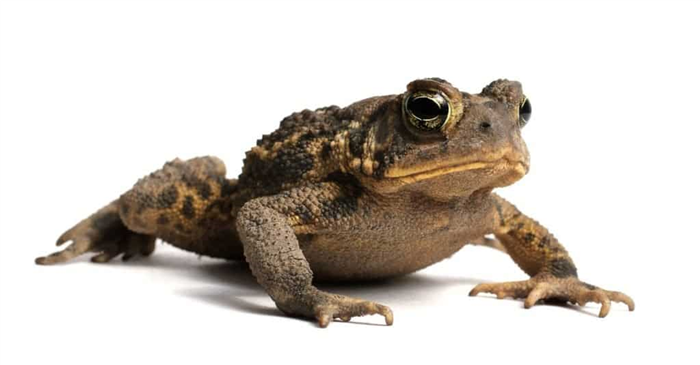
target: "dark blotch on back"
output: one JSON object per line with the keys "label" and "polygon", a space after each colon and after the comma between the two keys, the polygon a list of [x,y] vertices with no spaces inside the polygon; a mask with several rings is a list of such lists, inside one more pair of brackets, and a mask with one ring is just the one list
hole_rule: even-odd
{"label": "dark blotch on back", "polygon": [[349,132],[350,150],[352,155],[356,157],[361,157],[363,153],[364,149],[364,143],[366,138],[367,132],[367,128],[361,128],[359,129],[354,129]]}
{"label": "dark blotch on back", "polygon": [[325,143],[327,144],[324,144],[320,153],[320,157],[325,160],[330,158],[331,156],[332,149],[329,143]]}
{"label": "dark blotch on back", "polygon": [[167,209],[177,202],[179,193],[175,185],[171,185],[164,190],[159,193],[156,199],[155,203],[148,207],[150,208]]}
{"label": "dark blotch on back", "polygon": [[265,169],[258,173],[259,178],[266,180],[268,184],[275,186],[280,186],[285,182],[293,181],[301,179],[304,175],[314,167],[314,157],[305,151],[305,147],[302,143],[291,148],[280,150],[275,158],[266,164],[261,166]]}
{"label": "dark blotch on back", "polygon": [[193,201],[193,197],[189,195],[187,195],[184,200],[183,205],[181,210],[182,214],[185,218],[191,219],[194,218],[195,214],[194,206]]}
{"label": "dark blotch on back", "polygon": [[526,232],[523,238],[526,243],[528,244],[532,244],[536,240],[536,236],[532,233],[530,232]]}
{"label": "dark blotch on back", "polygon": [[197,191],[197,193],[202,199],[207,200],[211,196],[212,192],[211,187],[208,182],[198,178],[195,174],[191,173],[187,173],[183,175],[183,179],[185,183],[188,187],[193,188]]}
{"label": "dark blotch on back", "polygon": [[199,195],[202,199],[207,200],[210,196],[212,192],[209,184],[205,182],[201,182],[203,183],[197,186],[197,191]]}

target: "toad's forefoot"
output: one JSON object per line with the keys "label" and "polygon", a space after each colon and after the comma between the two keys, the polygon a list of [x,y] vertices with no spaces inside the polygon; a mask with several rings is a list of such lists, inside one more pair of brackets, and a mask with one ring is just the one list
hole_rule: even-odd
{"label": "toad's forefoot", "polygon": [[[323,328],[327,327],[332,320],[337,318],[345,322],[349,321],[354,317],[377,314],[384,316],[386,325],[393,325],[393,313],[391,309],[384,305],[373,302],[325,292],[319,290],[313,289],[308,299],[301,302],[311,303],[311,311],[318,322],[319,326]],[[295,310],[293,314],[297,314],[307,312],[303,308],[301,311]]]}
{"label": "toad's forefoot", "polygon": [[525,299],[525,308],[530,308],[541,300],[549,300],[569,302],[583,306],[589,302],[601,303],[599,317],[603,318],[609,313],[611,301],[625,303],[632,312],[635,307],[634,301],[628,296],[620,292],[608,291],[580,281],[576,277],[558,278],[549,274],[542,274],[525,281],[500,283],[478,284],[468,295],[475,296],[481,293],[489,293],[494,294],[500,299],[511,297],[517,299]]}

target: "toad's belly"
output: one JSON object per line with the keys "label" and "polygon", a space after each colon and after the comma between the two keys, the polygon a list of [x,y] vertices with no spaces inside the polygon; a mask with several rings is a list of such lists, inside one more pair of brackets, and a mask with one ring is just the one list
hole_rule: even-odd
{"label": "toad's belly", "polygon": [[324,281],[344,281],[382,279],[407,274],[424,268],[451,256],[471,240],[484,236],[479,232],[459,232],[444,232],[412,237],[405,236],[400,233],[390,237],[363,232],[338,232],[300,237],[300,245],[313,271],[315,280]]}

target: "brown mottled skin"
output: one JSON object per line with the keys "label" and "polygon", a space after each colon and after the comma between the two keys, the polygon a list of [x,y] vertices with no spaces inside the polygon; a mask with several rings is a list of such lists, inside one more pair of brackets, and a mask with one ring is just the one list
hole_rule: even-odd
{"label": "brown mottled skin", "polygon": [[[155,237],[197,254],[233,260],[246,259],[258,281],[284,313],[315,318],[323,328],[334,318],[345,320],[366,314],[382,314],[389,325],[393,322],[393,312],[384,305],[319,291],[313,284],[314,280],[337,281],[378,279],[408,274],[449,257],[469,242],[504,250],[532,278],[519,282],[477,285],[469,295],[487,292],[503,297],[525,298],[526,308],[542,300],[601,303],[600,317],[608,314],[611,301],[623,302],[633,311],[635,303],[623,293],[607,291],[579,281],[575,265],[561,244],[541,225],[491,191],[518,181],[529,169],[529,156],[520,131],[529,117],[529,106],[518,82],[497,80],[477,94],[463,93],[439,78],[412,81],[404,94],[368,98],[341,109],[335,106],[295,113],[283,120],[277,131],[263,137],[247,154],[239,179],[226,179],[224,164],[214,156],[167,162],[163,168],[138,181],[131,190],[63,234],[57,244],[73,241],[66,249],[36,260],[38,264],[60,263],[87,252],[98,252],[92,261],[105,262],[122,253],[124,259],[153,253]],[[492,233],[497,239],[485,238]]]}

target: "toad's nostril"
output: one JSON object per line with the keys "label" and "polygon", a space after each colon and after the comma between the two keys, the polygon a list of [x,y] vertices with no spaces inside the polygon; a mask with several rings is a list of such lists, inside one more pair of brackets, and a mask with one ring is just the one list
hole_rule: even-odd
{"label": "toad's nostril", "polygon": [[490,129],[492,125],[490,124],[492,123],[487,122],[483,122],[480,124],[480,128],[486,130],[486,129]]}

